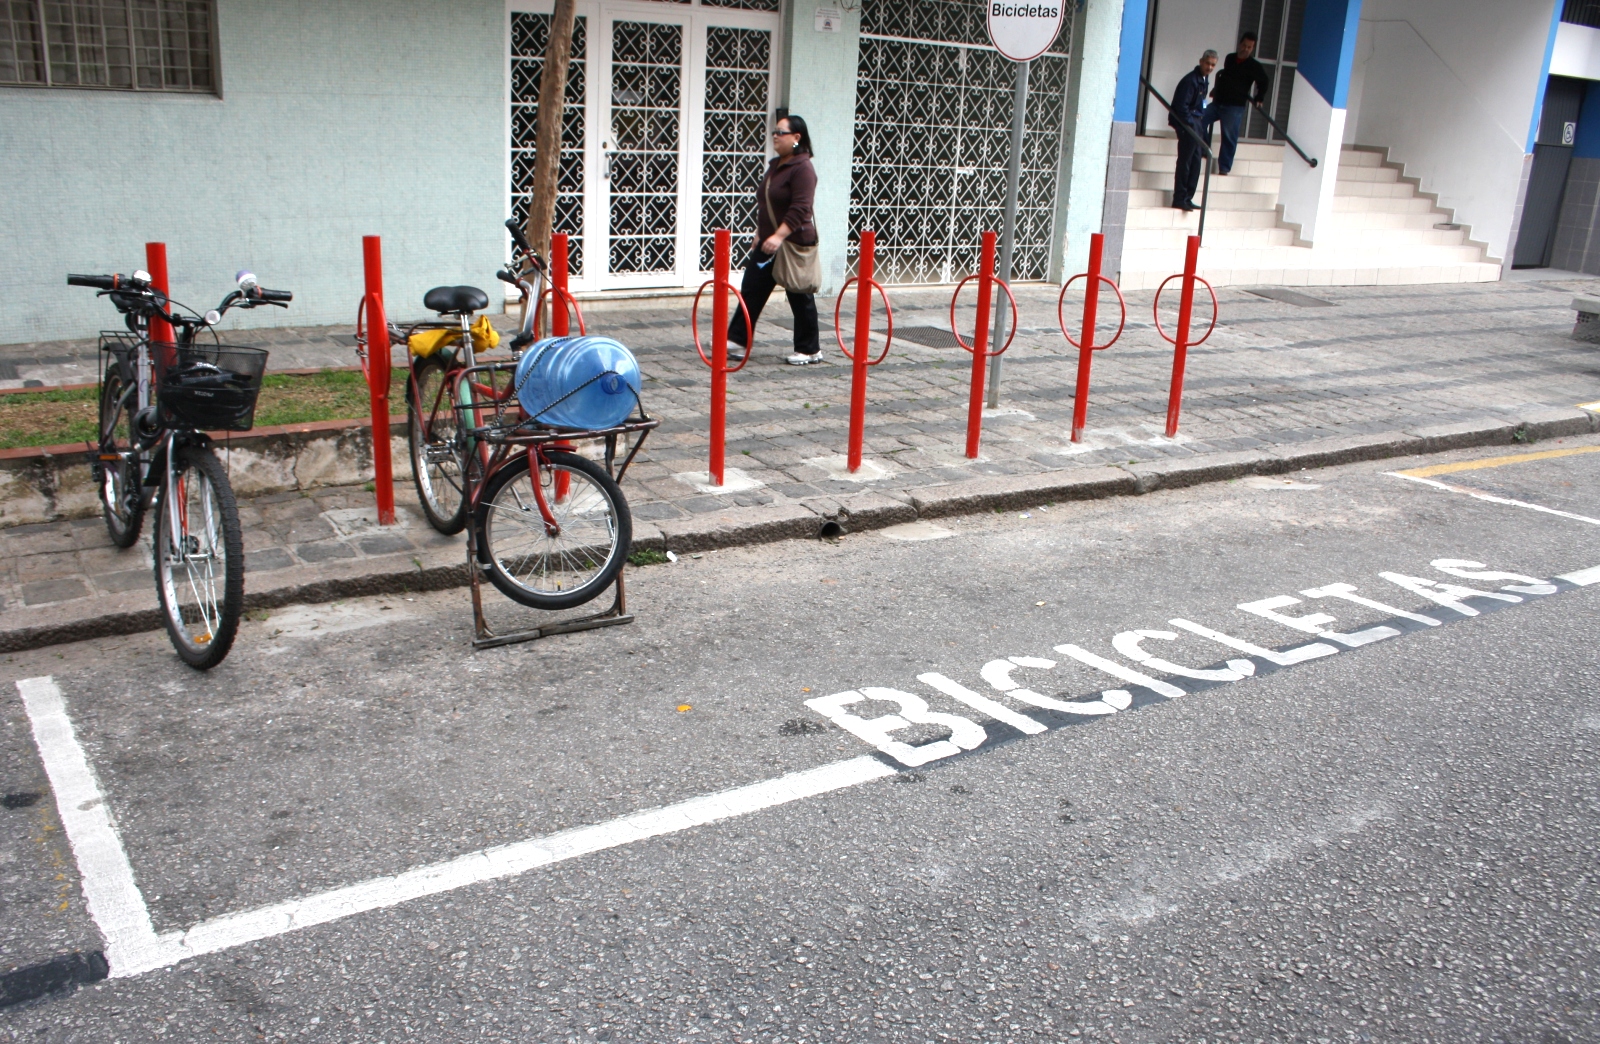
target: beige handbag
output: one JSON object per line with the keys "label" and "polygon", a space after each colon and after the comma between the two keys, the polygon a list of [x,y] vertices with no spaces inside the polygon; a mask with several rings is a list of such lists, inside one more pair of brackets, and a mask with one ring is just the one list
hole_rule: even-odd
{"label": "beige handbag", "polygon": [[[775,282],[783,286],[787,292],[813,294],[820,290],[821,272],[818,245],[803,246],[795,244],[789,239],[785,239],[776,253],[773,263],[773,275]],[[775,229],[780,224],[768,196],[764,179],[762,189],[763,201]]]}

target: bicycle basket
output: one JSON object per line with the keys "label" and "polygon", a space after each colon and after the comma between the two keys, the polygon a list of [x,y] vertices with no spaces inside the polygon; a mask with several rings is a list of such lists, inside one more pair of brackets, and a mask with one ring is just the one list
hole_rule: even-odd
{"label": "bicycle basket", "polygon": [[247,431],[253,427],[255,409],[268,354],[264,349],[225,345],[179,346],[152,342],[151,352],[155,365],[158,402],[165,425],[203,430]]}

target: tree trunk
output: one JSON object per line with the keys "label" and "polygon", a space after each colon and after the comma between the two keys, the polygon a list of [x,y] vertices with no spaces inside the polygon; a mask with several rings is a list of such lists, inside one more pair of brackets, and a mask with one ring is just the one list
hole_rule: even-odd
{"label": "tree trunk", "polygon": [[560,160],[565,87],[571,54],[571,45],[575,16],[575,0],[555,0],[545,60],[540,84],[535,143],[536,152],[532,193],[524,231],[534,249],[547,260],[553,231]]}

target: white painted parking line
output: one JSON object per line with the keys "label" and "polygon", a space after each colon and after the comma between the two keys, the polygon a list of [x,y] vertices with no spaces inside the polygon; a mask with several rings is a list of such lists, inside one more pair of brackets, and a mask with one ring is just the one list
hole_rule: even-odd
{"label": "white painted parking line", "polygon": [[1600,582],[1600,566],[1597,566],[1561,575],[1556,578],[1580,586],[1588,586]]}
{"label": "white painted parking line", "polygon": [[1510,498],[1501,497],[1464,487],[1402,472],[1389,472],[1385,475],[1423,484],[1450,492],[1467,495],[1482,501],[1526,509],[1582,522],[1587,524],[1600,525],[1600,519],[1593,518]]}
{"label": "white painted parking line", "polygon": [[109,809],[68,716],[61,691],[51,677],[25,679],[16,683],[27,713],[44,768],[51,784],[61,820],[78,865],[87,907],[104,936],[106,958],[111,967],[144,965],[160,944]]}

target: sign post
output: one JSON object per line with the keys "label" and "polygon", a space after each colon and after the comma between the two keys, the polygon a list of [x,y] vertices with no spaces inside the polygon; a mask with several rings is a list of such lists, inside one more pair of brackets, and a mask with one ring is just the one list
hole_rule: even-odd
{"label": "sign post", "polygon": [[[1025,129],[1030,63],[1052,45],[1060,31],[1067,0],[986,0],[986,23],[991,42],[1002,56],[1016,63],[1011,144],[1007,175],[1007,191],[1001,240],[998,277],[1007,283],[1011,280],[1015,245],[1016,219],[1019,202],[1021,161]],[[987,404],[991,409],[999,406],[1001,357],[997,354],[990,358]],[[998,308],[994,317],[994,344],[1005,343],[1006,311]]]}

